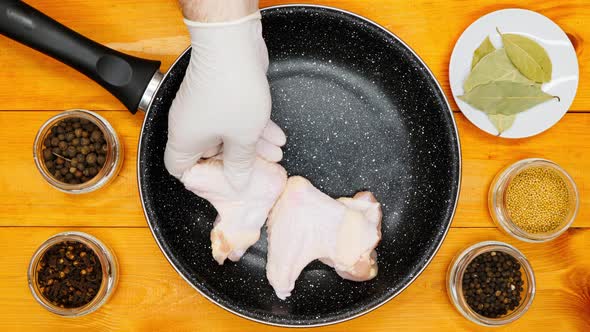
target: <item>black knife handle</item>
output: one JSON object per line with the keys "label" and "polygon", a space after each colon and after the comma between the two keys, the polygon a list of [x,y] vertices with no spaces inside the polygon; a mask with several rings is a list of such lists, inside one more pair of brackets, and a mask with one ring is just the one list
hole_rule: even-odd
{"label": "black knife handle", "polygon": [[133,113],[137,111],[139,103],[150,81],[161,65],[159,61],[143,59],[121,53],[93,41],[66,27],[23,2],[16,0],[0,0],[0,33],[56,59],[74,68],[95,81],[102,86],[117,98]]}

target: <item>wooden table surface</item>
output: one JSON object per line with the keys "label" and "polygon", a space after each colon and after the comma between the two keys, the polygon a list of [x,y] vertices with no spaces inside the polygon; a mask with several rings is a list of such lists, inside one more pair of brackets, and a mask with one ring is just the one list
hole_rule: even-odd
{"label": "wooden table surface", "polygon": [[[145,331],[149,330],[200,331],[266,331],[278,329],[239,318],[207,301],[178,276],[159,250],[144,220],[136,182],[136,149],[142,114],[130,116],[120,103],[79,73],[21,45],[0,36],[0,61],[3,65],[0,93],[0,328],[5,331],[35,330],[44,331]],[[580,65],[580,86],[570,112],[553,128],[537,137],[519,140],[498,139],[479,131],[459,113],[455,113],[462,145],[463,179],[458,210],[451,229],[435,259],[408,289],[384,306],[358,319],[317,330],[336,331],[389,331],[428,330],[472,331],[482,329],[461,317],[448,300],[445,288],[445,274],[452,257],[466,246],[484,240],[502,240],[517,246],[530,259],[537,277],[537,295],[531,309],[522,319],[500,330],[590,331],[590,157],[590,54],[584,50],[584,39],[590,39],[590,8],[586,0],[504,1],[499,4],[494,0],[377,0],[371,1],[325,0],[311,2],[343,8],[374,20],[398,35],[420,55],[433,71],[451,101],[447,72],[449,58],[456,39],[469,24],[484,14],[503,8],[520,7],[537,11],[552,19],[564,29],[576,47]],[[547,244],[526,244],[507,237],[494,226],[487,212],[486,195],[491,179],[504,165],[525,157],[543,157],[554,160],[571,173],[581,192],[581,211],[572,228],[559,239]],[[27,287],[26,272],[29,260],[36,247],[51,235],[66,230],[81,230],[97,236],[113,247],[120,262],[120,283],[112,299],[96,313],[78,319],[65,319],[46,312],[34,300]],[[71,108],[84,108],[97,111],[112,123],[122,138],[125,149],[124,165],[117,179],[101,192],[80,196],[65,195],[49,187],[36,170],[32,157],[32,143],[39,126],[54,113]],[[29,0],[30,4],[78,31],[112,47],[138,56],[161,59],[165,70],[189,43],[175,0],[115,0],[93,1],[73,0],[55,1]],[[262,1],[263,7],[285,1]]]}

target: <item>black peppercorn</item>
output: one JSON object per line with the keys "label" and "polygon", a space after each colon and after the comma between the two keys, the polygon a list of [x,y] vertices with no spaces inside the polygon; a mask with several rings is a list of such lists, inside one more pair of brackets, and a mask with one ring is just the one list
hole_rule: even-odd
{"label": "black peppercorn", "polygon": [[515,308],[520,304],[521,298],[522,286],[523,282],[521,278],[520,265],[515,258],[506,253],[498,251],[490,251],[482,254],[476,257],[469,263],[463,276],[463,294],[467,303],[475,312],[486,317],[493,318],[497,318],[505,315]]}

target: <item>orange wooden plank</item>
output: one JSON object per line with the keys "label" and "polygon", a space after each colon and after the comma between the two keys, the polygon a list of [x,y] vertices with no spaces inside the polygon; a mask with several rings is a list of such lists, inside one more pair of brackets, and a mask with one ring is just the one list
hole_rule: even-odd
{"label": "orange wooden plank", "polygon": [[0,225],[24,226],[43,225],[146,226],[137,189],[136,168],[137,142],[143,118],[141,113],[133,116],[127,112],[100,112],[113,126],[117,132],[124,147],[124,163],[117,178],[106,187],[87,195],[70,195],[55,190],[46,183],[36,168],[32,155],[34,139],[39,128],[47,119],[57,113],[45,111],[27,112],[18,111],[8,112],[0,112],[0,136],[5,142],[0,148],[0,196],[6,197],[0,204]]}
{"label": "orange wooden plank", "polygon": [[[148,230],[119,228],[81,229],[98,237],[112,247],[118,257],[121,269],[119,285],[110,301],[97,312],[81,318],[62,318],[46,311],[34,301],[27,286],[26,272],[29,259],[38,245],[51,235],[64,230],[60,228],[18,228],[0,227],[0,250],[2,254],[2,268],[0,272],[0,308],[2,312],[0,326],[6,331],[223,331],[231,332],[254,331],[281,331],[281,329],[251,322],[233,315],[209,302],[177,275],[159,251]],[[494,229],[452,229],[438,254],[422,275],[399,296],[375,311],[349,322],[309,331],[442,331],[488,331],[464,319],[454,308],[447,297],[445,281],[447,268],[453,256],[466,247],[479,241],[495,239],[515,244],[528,257],[535,271],[537,282],[537,294],[530,311],[519,320],[497,331],[590,331],[590,314],[588,307],[590,288],[590,257],[587,244],[590,240],[590,230],[575,230],[551,243],[541,244],[527,244],[509,239]]]}
{"label": "orange wooden plank", "polygon": [[[111,122],[122,138],[125,148],[125,162],[117,179],[107,187],[97,192],[84,195],[66,195],[46,185],[36,168],[32,158],[32,145],[37,130],[44,121],[56,112],[45,111],[13,112],[2,111],[0,115],[0,148],[0,203],[0,226],[54,226],[58,225],[83,226],[146,226],[137,189],[136,170],[136,149],[143,114],[131,115],[125,112],[109,111],[99,112]],[[534,138],[518,140],[503,139],[491,136],[474,127],[461,114],[456,114],[462,146],[463,176],[459,205],[453,227],[488,227],[493,225],[487,211],[487,190],[492,179],[498,171],[508,164],[527,157],[544,157],[555,161],[569,171],[577,183],[581,194],[581,210],[574,227],[590,227],[590,174],[584,170],[590,169],[590,159],[585,157],[590,148],[590,113],[570,113],[553,128]]]}
{"label": "orange wooden plank", "polygon": [[[372,1],[370,6],[365,1],[348,0],[311,0],[310,3],[339,7],[362,15],[379,23],[402,38],[425,60],[441,83],[448,97],[451,97],[448,82],[448,61],[455,42],[465,28],[480,16],[498,9],[516,7],[535,10],[551,18],[567,32],[577,49],[582,83],[590,81],[590,70],[585,70],[590,62],[590,54],[584,51],[584,35],[590,31],[590,15],[586,0],[548,0],[544,1],[524,0],[514,3],[498,3],[494,0],[456,0],[452,1],[438,0],[395,1],[383,0]],[[147,0],[139,2],[131,0],[84,1],[80,0],[52,1],[30,0],[29,3],[79,32],[119,50],[144,57],[162,60],[165,70],[188,45],[188,37],[175,0]],[[98,86],[71,69],[5,38],[0,38],[0,62],[6,64],[0,84],[0,110],[24,110],[37,109],[52,110],[78,107],[94,109],[123,110],[122,105]],[[575,111],[590,110],[590,85],[579,86],[577,97],[571,109]],[[274,0],[262,0],[261,6],[300,2],[297,0],[280,1]]]}

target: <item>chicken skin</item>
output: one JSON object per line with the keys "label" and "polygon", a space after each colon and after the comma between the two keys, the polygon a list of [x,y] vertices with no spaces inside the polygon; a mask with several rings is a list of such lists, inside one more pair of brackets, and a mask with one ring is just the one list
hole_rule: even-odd
{"label": "chicken skin", "polygon": [[269,162],[260,158],[256,160],[250,181],[244,189],[239,191],[232,186],[224,175],[222,161],[215,158],[202,160],[182,175],[181,181],[187,189],[210,202],[215,208],[218,214],[210,237],[213,257],[221,266],[227,258],[233,261],[238,261],[250,246],[257,242],[260,236],[260,230],[266,220],[271,209],[284,189],[287,181],[287,175],[285,169],[277,163]]}
{"label": "chicken skin", "polygon": [[377,274],[376,248],[381,238],[381,207],[371,192],[359,192],[352,198],[333,199],[316,188],[303,177],[296,176],[288,179],[286,187],[270,213],[267,223],[268,238],[267,277],[279,298],[286,299],[294,288],[295,282],[302,270],[312,261],[318,259],[323,263],[333,267],[342,278],[357,281],[365,281],[374,278]]}

